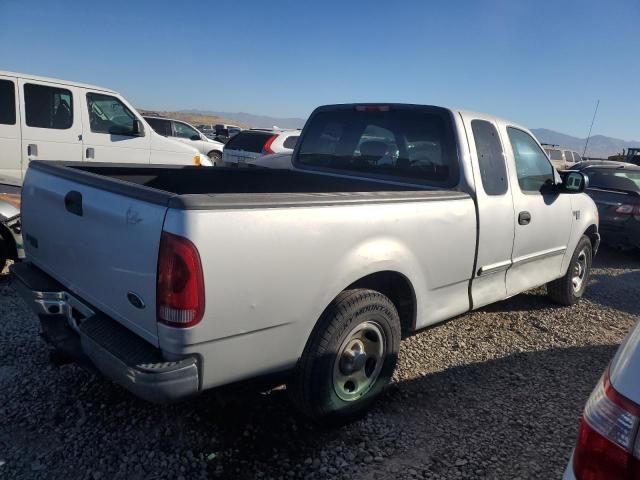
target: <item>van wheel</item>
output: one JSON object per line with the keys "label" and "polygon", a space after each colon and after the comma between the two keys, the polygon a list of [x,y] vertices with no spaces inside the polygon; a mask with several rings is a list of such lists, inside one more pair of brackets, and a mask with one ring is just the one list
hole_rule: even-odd
{"label": "van wheel", "polygon": [[354,289],[344,291],[325,309],[308,341],[291,383],[288,387],[295,405],[304,415],[319,423],[334,425],[344,424],[362,416],[391,379],[397,360],[401,335],[399,316],[394,305],[387,297],[376,291],[364,289]]}
{"label": "van wheel", "polygon": [[210,159],[212,162],[213,166],[219,166],[221,165],[222,157],[220,152],[216,151],[212,151],[207,154],[207,155]]}
{"label": "van wheel", "polygon": [[547,284],[547,292],[552,301],[565,306],[572,305],[578,302],[583,295],[590,277],[592,262],[592,245],[590,239],[586,236],[582,236],[574,252],[566,274],[562,277]]}

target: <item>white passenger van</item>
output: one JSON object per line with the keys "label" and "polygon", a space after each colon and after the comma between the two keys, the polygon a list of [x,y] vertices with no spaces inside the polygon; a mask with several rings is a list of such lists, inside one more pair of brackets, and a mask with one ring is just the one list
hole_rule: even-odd
{"label": "white passenger van", "polygon": [[211,165],[211,161],[192,147],[164,137],[158,134],[147,124],[139,113],[118,93],[101,87],[23,74],[0,71],[0,175],[21,181],[30,161],[38,159],[42,160],[193,165]]}

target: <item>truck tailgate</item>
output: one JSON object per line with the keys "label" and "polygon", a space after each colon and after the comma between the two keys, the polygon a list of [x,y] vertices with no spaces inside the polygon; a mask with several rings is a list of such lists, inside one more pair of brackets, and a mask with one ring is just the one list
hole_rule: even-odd
{"label": "truck tailgate", "polygon": [[26,254],[32,262],[61,283],[71,292],[121,323],[154,345],[158,344],[155,307],[156,275],[159,244],[166,210],[164,206],[97,188],[30,167],[27,173],[22,194],[22,219]]}

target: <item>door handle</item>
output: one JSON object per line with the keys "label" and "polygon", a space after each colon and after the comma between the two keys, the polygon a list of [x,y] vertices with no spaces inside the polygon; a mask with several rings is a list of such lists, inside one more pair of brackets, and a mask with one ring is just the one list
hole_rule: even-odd
{"label": "door handle", "polygon": [[64,202],[66,210],[73,214],[80,216],[84,215],[83,214],[82,195],[79,191],[70,191],[65,195]]}
{"label": "door handle", "polygon": [[531,219],[531,215],[528,211],[523,211],[519,213],[518,218],[518,223],[521,225],[527,225],[530,223]]}
{"label": "door handle", "polygon": [[86,148],[86,153],[85,157],[88,159],[94,159],[95,157],[95,153],[94,148],[88,147],[90,148]]}
{"label": "door handle", "polygon": [[30,156],[37,156],[38,154],[37,149],[37,145],[35,144],[28,144],[27,147],[27,155]]}

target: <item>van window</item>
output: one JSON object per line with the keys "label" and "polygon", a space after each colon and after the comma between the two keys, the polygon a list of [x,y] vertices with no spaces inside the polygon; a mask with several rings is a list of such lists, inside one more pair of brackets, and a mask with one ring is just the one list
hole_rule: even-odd
{"label": "van window", "polygon": [[492,123],[482,120],[473,120],[471,123],[473,135],[475,140],[477,154],[483,188],[488,195],[504,195],[507,191],[508,185],[506,169],[502,146],[496,128]]}
{"label": "van window", "polygon": [[14,125],[16,121],[15,94],[15,86],[13,81],[5,80],[0,80],[0,124],[10,125]]}
{"label": "van window", "polygon": [[553,160],[558,161],[562,161],[563,159],[561,150],[551,149],[549,151],[548,149],[550,159]]}
{"label": "van window", "polygon": [[26,125],[30,127],[57,129],[69,129],[73,123],[73,103],[71,91],[65,89],[41,85],[31,84],[24,84],[25,110],[25,117]]}
{"label": "van window", "polygon": [[199,133],[194,129],[188,125],[181,122],[174,122],[174,126],[176,135],[178,137],[187,139],[191,139],[191,137],[196,136],[200,137]]}
{"label": "van window", "polygon": [[583,161],[581,156],[576,152],[573,152],[573,161],[577,163]]}
{"label": "van window", "polygon": [[569,162],[573,162],[573,158],[572,153],[571,151],[564,151],[565,157],[565,161]]}
{"label": "van window", "polygon": [[509,138],[513,151],[515,161],[518,180],[520,187],[523,192],[540,192],[544,184],[553,184],[554,180],[554,171],[552,166],[546,156],[532,137],[525,132],[516,128],[510,127],[507,129]]}
{"label": "van window", "polygon": [[159,134],[167,137],[172,136],[171,123],[169,120],[160,119],[156,118],[152,118],[144,117],[147,122],[153,129],[155,131]]}
{"label": "van window", "polygon": [[453,186],[458,184],[458,160],[453,127],[450,116],[446,110],[434,107],[387,105],[349,105],[319,109],[307,122],[295,162],[297,165],[335,172],[352,172],[363,176],[412,182],[436,186]]}
{"label": "van window", "polygon": [[108,95],[93,93],[87,93],[87,104],[89,115],[91,132],[118,135],[133,136],[137,135],[136,117],[118,98]]}

